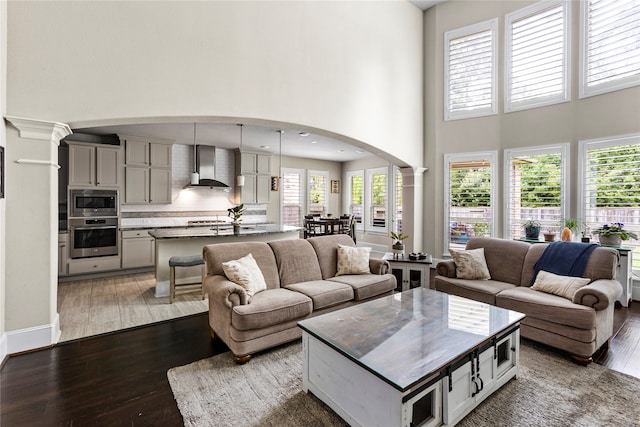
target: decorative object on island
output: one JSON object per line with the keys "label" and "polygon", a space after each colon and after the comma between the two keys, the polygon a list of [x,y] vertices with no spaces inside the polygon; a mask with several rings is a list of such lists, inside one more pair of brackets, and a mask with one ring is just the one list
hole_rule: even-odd
{"label": "decorative object on island", "polygon": [[625,241],[631,239],[638,239],[637,234],[624,229],[624,224],[619,222],[608,224],[606,224],[592,231],[592,233],[599,236],[599,241],[602,246],[620,247],[622,241]]}
{"label": "decorative object on island", "polygon": [[541,225],[539,221],[530,219],[524,222],[523,226],[525,230],[525,235],[526,239],[533,240],[539,240],[540,227]]}
{"label": "decorative object on island", "polygon": [[240,229],[241,219],[245,209],[243,203],[236,206],[228,209],[228,216],[232,218],[232,222],[234,234],[239,234]]}
{"label": "decorative object on island", "polygon": [[399,256],[404,257],[404,253],[405,245],[401,242],[405,239],[409,237],[409,236],[402,233],[391,232],[390,237],[395,240],[392,246],[392,253],[394,254],[394,258],[398,258]]}
{"label": "decorative object on island", "polygon": [[[242,171],[240,171],[240,174],[236,176],[236,186],[241,187],[245,185],[245,177],[246,176],[242,175]],[[243,143],[243,124],[237,124],[240,128],[240,155],[242,155]]]}

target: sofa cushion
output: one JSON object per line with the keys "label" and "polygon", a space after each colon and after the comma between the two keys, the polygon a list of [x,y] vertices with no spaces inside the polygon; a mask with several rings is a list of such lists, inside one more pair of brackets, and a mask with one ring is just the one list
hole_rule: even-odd
{"label": "sofa cushion", "polygon": [[337,271],[337,252],[338,244],[349,246],[356,246],[353,240],[349,235],[343,234],[336,234],[334,235],[320,236],[307,239],[306,241],[310,243],[314,249],[321,269],[322,279],[327,279],[335,276]]}
{"label": "sofa cushion", "polygon": [[256,262],[251,253],[237,260],[234,260],[222,263],[223,269],[225,274],[228,279],[244,288],[248,297],[250,298],[256,293],[267,289],[264,278]]}
{"label": "sofa cushion", "polygon": [[558,275],[542,270],[540,270],[531,289],[557,295],[572,300],[578,289],[590,283],[591,279],[569,276],[564,276]]}
{"label": "sofa cushion", "polygon": [[337,267],[336,276],[348,274],[366,274],[370,273],[369,265],[369,261],[371,249],[370,247],[355,247],[338,244],[337,254]]}
{"label": "sofa cushion", "polygon": [[287,240],[268,242],[275,256],[281,284],[282,287],[291,284],[302,282],[322,279],[321,271],[316,253],[311,245],[307,240],[301,239],[295,240]]}
{"label": "sofa cushion", "polygon": [[466,279],[487,280],[491,278],[486,262],[484,254],[484,248],[477,248],[479,249],[467,250],[459,250],[449,249],[449,251],[454,260],[456,267],[456,277],[462,279]]}
{"label": "sofa cushion", "polygon": [[466,245],[467,250],[483,247],[486,262],[492,279],[501,282],[505,282],[517,285],[521,283],[522,270],[525,257],[529,249],[532,245],[525,242],[504,239],[490,238],[470,238]]}
{"label": "sofa cushion", "polygon": [[354,295],[353,289],[349,286],[344,284],[329,281],[319,280],[292,284],[285,287],[287,289],[302,293],[312,299],[313,303],[313,311],[339,304],[353,299]]}
{"label": "sofa cushion", "polygon": [[463,297],[490,304],[496,305],[496,295],[505,290],[514,288],[516,286],[510,283],[493,280],[475,280],[451,278],[447,278],[440,276],[435,276],[435,289],[442,292]]}
{"label": "sofa cushion", "polygon": [[232,312],[232,323],[233,327],[239,330],[249,330],[258,328],[262,328],[292,320],[305,318],[312,313],[312,300],[303,294],[289,290],[280,288],[281,289],[271,289],[260,292],[254,295],[250,304],[234,306]]}
{"label": "sofa cushion", "polygon": [[334,277],[327,280],[348,285],[353,288],[354,298],[357,301],[363,300],[390,292],[396,288],[396,279],[394,275],[390,274],[385,274],[381,275],[375,274],[362,274],[360,275],[343,275]]}
{"label": "sofa cushion", "polygon": [[496,297],[496,305],[500,307],[524,313],[528,317],[540,319],[550,322],[574,327],[582,329],[590,329],[596,327],[596,313],[594,309],[589,307],[573,303],[568,299],[558,296],[534,290],[528,287],[520,286],[500,292]]}
{"label": "sofa cushion", "polygon": [[227,261],[236,260],[251,253],[262,273],[268,289],[280,288],[280,281],[274,254],[269,245],[265,242],[231,242],[207,245],[203,247],[203,259],[205,260],[208,275],[218,275],[225,276],[222,265],[222,263]]}

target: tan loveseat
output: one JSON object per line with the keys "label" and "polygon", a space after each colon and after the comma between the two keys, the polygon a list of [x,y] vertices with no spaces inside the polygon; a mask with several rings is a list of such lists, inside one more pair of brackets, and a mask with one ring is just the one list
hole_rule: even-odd
{"label": "tan loveseat", "polygon": [[[313,316],[329,312],[393,293],[396,286],[396,277],[389,273],[388,261],[369,259],[370,274],[337,275],[337,245],[356,246],[348,235],[340,234],[306,239],[276,241],[267,243],[258,242],[212,244],[204,247],[203,254],[207,269],[204,286],[209,298],[209,321],[212,335],[216,334],[229,347],[239,364],[250,360],[251,354],[301,337],[301,330],[297,326],[298,321]],[[221,263],[245,257],[250,252],[265,278],[267,289],[248,298],[244,288],[226,278]]]}
{"label": "tan loveseat", "polygon": [[492,238],[472,238],[467,242],[466,249],[484,248],[486,263],[491,276],[491,280],[469,280],[456,278],[456,266],[453,260],[440,261],[436,267],[435,286],[437,290],[524,313],[526,317],[521,323],[521,336],[570,352],[575,362],[590,363],[593,354],[601,347],[607,348],[613,332],[614,308],[616,300],[622,292],[622,286],[614,279],[619,256],[617,251],[609,248],[598,247],[590,255],[583,276],[593,281],[579,289],[571,300],[560,296],[531,289],[530,285],[534,274],[534,265],[548,245]]}

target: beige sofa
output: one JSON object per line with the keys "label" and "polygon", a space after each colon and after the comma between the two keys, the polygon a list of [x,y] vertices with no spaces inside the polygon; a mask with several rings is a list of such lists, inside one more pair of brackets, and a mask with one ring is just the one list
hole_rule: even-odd
{"label": "beige sofa", "polygon": [[519,241],[490,238],[472,238],[467,242],[466,249],[484,248],[486,262],[491,276],[491,280],[469,280],[456,278],[456,267],[453,260],[440,261],[436,267],[435,288],[441,291],[524,313],[526,317],[521,323],[522,336],[569,352],[577,363],[589,363],[594,353],[602,347],[607,350],[613,331],[614,309],[616,300],[622,292],[622,286],[614,279],[619,256],[617,251],[609,248],[598,247],[591,253],[583,277],[593,279],[590,283],[577,291],[572,300],[559,296],[531,289],[530,285],[534,274],[534,265],[547,246],[546,244],[532,244]]}
{"label": "beige sofa", "polygon": [[[209,297],[209,320],[212,336],[216,335],[229,347],[238,363],[244,363],[250,359],[251,354],[301,337],[301,330],[297,326],[298,321],[313,316],[329,312],[393,293],[396,286],[396,277],[389,273],[388,261],[373,259],[369,260],[370,274],[337,275],[337,245],[356,246],[348,235],[340,234],[305,239],[268,242],[229,243],[206,245],[202,252],[208,270],[203,285]],[[244,289],[226,278],[221,263],[245,257],[251,252],[265,279],[267,290],[259,292],[249,299]]]}

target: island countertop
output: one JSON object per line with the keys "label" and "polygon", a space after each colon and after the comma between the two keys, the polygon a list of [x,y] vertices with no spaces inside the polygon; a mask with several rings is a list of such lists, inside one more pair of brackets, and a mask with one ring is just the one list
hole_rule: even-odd
{"label": "island countertop", "polygon": [[232,227],[226,226],[214,227],[167,228],[151,230],[147,233],[157,239],[184,239],[206,237],[208,238],[236,236],[240,237],[245,236],[253,236],[294,232],[302,229],[299,227],[276,224],[264,224],[262,225],[251,225],[241,226],[240,230],[238,234],[234,234]]}

